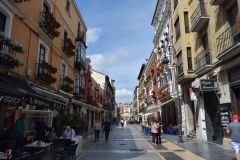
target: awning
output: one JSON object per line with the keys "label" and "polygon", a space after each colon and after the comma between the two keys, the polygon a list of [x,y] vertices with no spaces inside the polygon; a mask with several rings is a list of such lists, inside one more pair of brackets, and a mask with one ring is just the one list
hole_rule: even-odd
{"label": "awning", "polygon": [[24,92],[26,93],[25,97],[27,98],[26,101],[26,103],[32,105],[42,107],[52,108],[57,105],[62,105],[62,104],[45,97],[41,95],[35,91],[24,81],[20,79],[15,78],[5,74],[1,73],[0,74],[0,81],[7,85],[12,87],[13,88],[13,92],[19,92],[19,91],[24,93]]}
{"label": "awning", "polygon": [[51,98],[59,100],[63,102],[68,102],[68,99],[67,99],[62,96],[57,94],[43,89],[36,87],[36,89],[35,87],[36,91],[42,95],[44,95]]}
{"label": "awning", "polygon": [[5,83],[4,82],[0,81],[0,104],[3,105],[4,105],[21,106],[22,104],[23,97],[27,96],[26,95],[26,92],[18,91],[15,90],[14,87],[10,86]]}
{"label": "awning", "polygon": [[85,103],[72,99],[72,103],[78,105],[82,106],[83,108],[86,104]]}
{"label": "awning", "polygon": [[165,105],[171,102],[174,102],[174,99],[171,99],[167,101],[159,104],[146,111],[146,113],[150,113],[150,114],[155,112],[159,112],[160,107]]}

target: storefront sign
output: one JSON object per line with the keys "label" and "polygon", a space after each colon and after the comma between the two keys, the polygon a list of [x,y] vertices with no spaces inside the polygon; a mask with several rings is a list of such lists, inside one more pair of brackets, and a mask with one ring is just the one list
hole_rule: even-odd
{"label": "storefront sign", "polygon": [[53,103],[52,102],[51,107],[53,107],[53,109],[60,110],[65,110],[65,106],[67,105],[63,104],[57,103]]}
{"label": "storefront sign", "polygon": [[231,84],[234,83],[240,82],[240,67],[234,69],[230,71],[229,72],[229,81]]}
{"label": "storefront sign", "polygon": [[22,102],[22,97],[15,96],[5,95],[0,95],[0,104],[7,105],[17,106],[21,106]]}
{"label": "storefront sign", "polygon": [[50,106],[50,102],[49,101],[43,100],[33,97],[28,97],[27,100],[27,104],[28,104],[36,106],[45,107],[49,108]]}
{"label": "storefront sign", "polygon": [[13,125],[14,125],[15,119],[15,110],[6,110],[5,112],[4,127],[5,128],[7,128]]}
{"label": "storefront sign", "polygon": [[200,79],[200,90],[203,91],[212,91],[219,90],[219,88],[218,81],[214,79]]}

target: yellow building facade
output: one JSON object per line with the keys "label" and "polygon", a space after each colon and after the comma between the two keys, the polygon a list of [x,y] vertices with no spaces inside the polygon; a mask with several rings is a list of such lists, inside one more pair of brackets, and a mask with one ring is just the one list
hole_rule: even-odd
{"label": "yellow building facade", "polygon": [[[9,86],[4,90],[10,90],[11,86],[18,88],[22,91],[30,90],[19,95],[16,94],[12,95],[2,91],[2,96],[14,97],[18,97],[23,94],[26,99],[21,101],[25,102],[25,106],[18,104],[8,103],[1,101],[1,115],[11,106],[18,106],[17,109],[36,109],[43,110],[47,108],[58,110],[65,110],[68,106],[71,112],[80,112],[80,106],[85,105],[80,101],[84,96],[84,87],[85,79],[82,73],[85,73],[86,67],[85,63],[86,55],[86,36],[87,28],[76,4],[75,0],[40,0],[34,1],[4,0],[0,2],[0,60],[1,80]],[[31,92],[36,104],[29,102],[30,92]],[[22,86],[17,84],[19,79],[27,88],[22,88]],[[5,78],[9,78],[13,83],[7,82]],[[4,122],[4,116],[2,116],[1,121]],[[20,114],[16,112],[16,117]]]}
{"label": "yellow building facade", "polygon": [[[173,29],[175,40],[174,45],[175,45],[178,61],[178,66],[183,65],[178,70],[178,83],[183,87],[183,100],[182,113],[185,124],[183,127],[186,135],[190,135],[192,133],[196,134],[198,138],[226,145],[229,145],[230,139],[230,135],[226,134],[226,125],[232,121],[231,116],[234,114],[240,114],[239,103],[238,99],[239,95],[239,77],[237,60],[239,59],[239,50],[238,46],[240,41],[239,37],[240,29],[239,23],[240,19],[239,10],[240,4],[239,0],[184,0],[180,1],[172,0],[172,7]],[[197,91],[198,101],[191,100],[190,97],[189,88]],[[212,83],[212,89],[203,88],[206,83]],[[196,90],[202,90],[199,92]]]}

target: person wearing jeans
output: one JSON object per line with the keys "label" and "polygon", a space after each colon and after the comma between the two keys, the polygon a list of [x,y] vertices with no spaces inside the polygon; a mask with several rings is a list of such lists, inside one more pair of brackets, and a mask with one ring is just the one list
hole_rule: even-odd
{"label": "person wearing jeans", "polygon": [[107,142],[108,140],[108,138],[110,130],[112,130],[111,121],[110,123],[107,117],[106,120],[104,123],[103,128],[105,132],[105,138]]}
{"label": "person wearing jeans", "polygon": [[99,136],[101,127],[101,122],[100,124],[99,120],[96,120],[94,126],[95,140],[95,142],[99,140]]}
{"label": "person wearing jeans", "polygon": [[156,123],[156,120],[153,120],[151,124],[151,128],[152,138],[152,144],[156,144],[156,137],[158,133],[158,127]]}

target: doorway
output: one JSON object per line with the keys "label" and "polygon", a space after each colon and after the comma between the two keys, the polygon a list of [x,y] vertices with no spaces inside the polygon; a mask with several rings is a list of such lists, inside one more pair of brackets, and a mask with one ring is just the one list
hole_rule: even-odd
{"label": "doorway", "polygon": [[215,143],[222,144],[223,135],[222,133],[221,120],[218,108],[219,102],[218,98],[215,92],[213,91],[209,92],[205,92],[204,95],[204,104],[205,112],[206,124],[207,136],[207,140]]}

